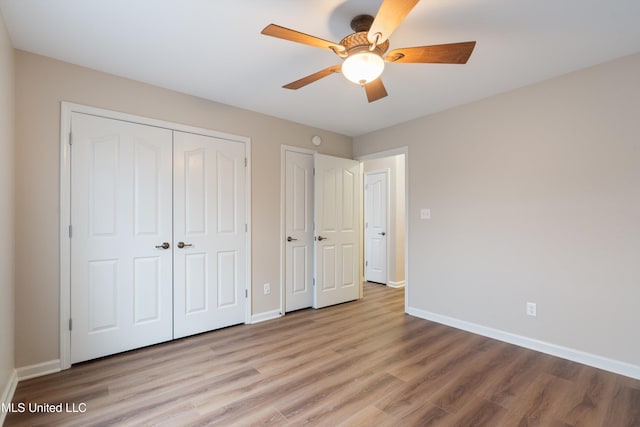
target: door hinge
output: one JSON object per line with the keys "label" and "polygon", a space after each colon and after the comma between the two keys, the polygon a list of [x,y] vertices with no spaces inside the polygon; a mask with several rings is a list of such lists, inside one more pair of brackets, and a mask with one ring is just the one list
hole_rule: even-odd
{"label": "door hinge", "polygon": [[316,285],[316,280],[314,277],[312,280],[313,287],[317,286]]}
{"label": "door hinge", "polygon": [[69,331],[72,331],[72,318],[69,318]]}
{"label": "door hinge", "polygon": [[248,224],[245,223],[245,233],[248,232]]}
{"label": "door hinge", "polygon": [[244,159],[244,166],[247,167],[248,165],[248,161],[246,157]]}
{"label": "door hinge", "polygon": [[248,298],[248,291],[249,290],[245,289],[245,298]]}
{"label": "door hinge", "polygon": [[365,261],[365,267],[369,266],[368,265],[368,261]]}
{"label": "door hinge", "polygon": [[70,224],[68,230],[69,238],[72,238],[72,227]]}
{"label": "door hinge", "polygon": [[69,145],[72,145],[72,134],[73,133],[69,132]]}

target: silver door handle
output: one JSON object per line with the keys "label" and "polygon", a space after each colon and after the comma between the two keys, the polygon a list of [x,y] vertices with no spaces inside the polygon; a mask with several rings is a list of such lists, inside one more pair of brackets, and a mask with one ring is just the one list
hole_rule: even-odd
{"label": "silver door handle", "polygon": [[155,248],[160,249],[169,249],[170,245],[168,242],[164,242],[160,245],[156,245]]}
{"label": "silver door handle", "polygon": [[325,237],[319,235],[317,238],[318,241],[322,241],[327,239],[329,238]]}
{"label": "silver door handle", "polygon": [[299,239],[293,238],[290,236],[288,236],[287,239],[288,242],[296,241]]}
{"label": "silver door handle", "polygon": [[384,236],[386,235],[386,232],[382,232],[378,233],[379,235]]}
{"label": "silver door handle", "polygon": [[180,241],[179,243],[178,241],[177,247],[181,249],[187,247],[191,247],[194,245],[190,244],[185,244],[184,242]]}

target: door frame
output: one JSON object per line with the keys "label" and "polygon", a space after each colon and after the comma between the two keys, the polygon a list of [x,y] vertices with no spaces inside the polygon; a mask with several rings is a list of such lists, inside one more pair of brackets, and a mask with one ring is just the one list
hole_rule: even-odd
{"label": "door frame", "polygon": [[[371,160],[404,154],[405,176],[405,240],[404,244],[405,256],[404,264],[405,276],[405,294],[404,311],[407,312],[409,298],[410,288],[408,256],[410,233],[409,235],[409,225],[410,201],[408,192],[409,186],[409,150],[408,146],[405,146],[397,148],[354,157],[358,161],[363,162],[367,160]],[[364,252],[364,230],[362,227],[362,237],[363,241],[361,247]],[[361,262],[362,277],[364,278],[364,264]],[[361,221],[361,226],[364,227],[364,221]],[[361,253],[361,260],[365,259]],[[364,214],[360,217],[364,218]]]}
{"label": "door frame", "polygon": [[[280,200],[281,202],[280,211],[280,278],[279,282],[280,302],[280,306],[277,313],[268,318],[272,318],[284,316],[286,311],[286,285],[285,281],[286,269],[286,240],[285,236],[286,224],[285,222],[286,218],[286,152],[288,151],[310,155],[315,159],[317,151],[283,144],[281,147],[281,177]],[[314,222],[313,217],[310,221]],[[315,222],[314,224],[314,233],[315,231]]]}
{"label": "door frame", "polygon": [[[280,276],[279,280],[280,302],[280,308],[262,316],[258,321],[263,321],[285,316],[286,298],[285,280],[286,256],[286,242],[285,234],[286,226],[285,222],[286,206],[286,186],[286,164],[285,152],[289,151],[312,155],[314,158],[314,175],[315,173],[315,161],[316,155],[321,154],[316,150],[282,144],[281,147],[281,160],[280,217]],[[364,225],[363,205],[364,201],[363,186],[364,179],[363,178],[362,161],[358,158],[354,158],[349,160],[355,160],[360,162],[359,173],[359,177],[361,186],[357,203],[360,209],[360,214],[358,218],[359,228],[361,230],[360,243],[358,253],[358,271],[359,299],[363,297],[364,274],[363,257],[364,252],[363,243],[364,236],[362,232]],[[315,252],[314,255],[314,281],[316,277],[315,269]],[[315,216],[312,220],[314,224],[314,236],[315,234]]]}
{"label": "door frame", "polygon": [[71,239],[69,235],[71,230],[71,152],[70,148],[71,116],[74,112],[92,115],[173,130],[213,137],[232,141],[244,144],[246,161],[245,174],[245,207],[246,228],[245,241],[247,253],[244,269],[246,278],[245,291],[247,296],[245,302],[245,323],[251,323],[252,292],[251,269],[251,144],[250,138],[172,122],[78,104],[62,101],[60,107],[60,184],[59,249],[59,278],[60,286],[59,315],[59,343],[60,369],[68,369],[71,365],[71,341],[70,337],[71,301]]}
{"label": "door frame", "polygon": [[[386,216],[386,224],[385,224],[387,236],[391,236],[395,238],[395,233],[390,233],[390,184],[391,186],[390,172],[389,168],[383,168],[365,172],[363,172],[363,207],[362,216],[364,225],[363,228],[363,258],[366,263],[367,257],[366,235],[367,231],[366,225],[367,213],[367,176],[377,174],[385,174],[386,184],[386,198],[385,202]],[[389,237],[385,241],[386,248],[385,251],[385,275],[384,284],[387,285],[389,281]],[[366,266],[364,268],[364,281],[367,281]]]}

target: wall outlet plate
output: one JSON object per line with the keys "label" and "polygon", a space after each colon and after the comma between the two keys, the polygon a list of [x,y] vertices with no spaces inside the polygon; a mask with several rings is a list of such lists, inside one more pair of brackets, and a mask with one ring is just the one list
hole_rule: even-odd
{"label": "wall outlet plate", "polygon": [[528,316],[531,316],[536,317],[537,315],[537,307],[536,303],[528,302],[527,301],[526,308],[526,312]]}
{"label": "wall outlet plate", "polygon": [[265,283],[263,286],[264,294],[266,295],[270,294],[270,283]]}
{"label": "wall outlet plate", "polygon": [[431,219],[431,210],[427,208],[423,208],[420,212],[420,219]]}

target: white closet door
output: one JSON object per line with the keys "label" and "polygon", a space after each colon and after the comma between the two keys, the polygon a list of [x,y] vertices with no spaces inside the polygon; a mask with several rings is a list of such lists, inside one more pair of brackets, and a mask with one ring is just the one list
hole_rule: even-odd
{"label": "white closet door", "polygon": [[174,337],[177,338],[245,322],[245,294],[246,282],[245,273],[246,254],[245,207],[245,144],[206,136],[174,131]]}
{"label": "white closet door", "polygon": [[286,287],[285,302],[285,311],[288,312],[312,306],[313,299],[313,174],[314,158],[312,154],[289,151],[285,151],[285,253],[285,283]]}
{"label": "white closet door", "polygon": [[172,135],[170,130],[77,113],[73,113],[71,123],[73,144],[71,150],[71,221],[72,227],[71,250],[71,312],[73,325],[71,333],[71,363],[78,362],[172,339],[172,257],[171,253],[172,213],[171,173],[172,161]]}
{"label": "white closet door", "polygon": [[316,158],[315,189],[315,201],[314,205],[316,222],[315,263],[316,284],[314,295],[314,308],[318,308],[358,299],[360,294],[359,279],[360,211],[360,198],[361,178],[360,165],[358,161],[317,154]]}

